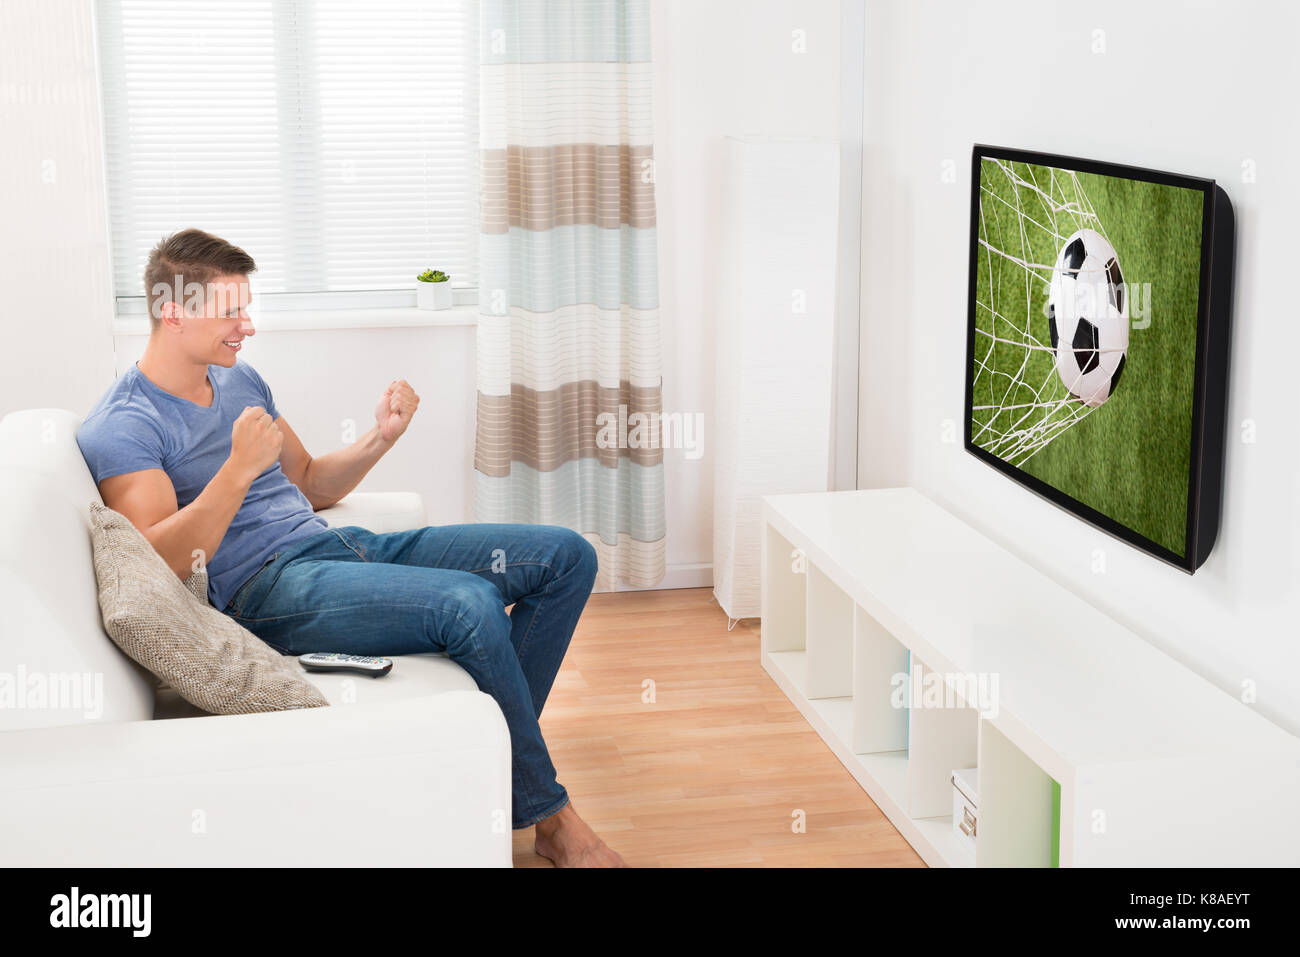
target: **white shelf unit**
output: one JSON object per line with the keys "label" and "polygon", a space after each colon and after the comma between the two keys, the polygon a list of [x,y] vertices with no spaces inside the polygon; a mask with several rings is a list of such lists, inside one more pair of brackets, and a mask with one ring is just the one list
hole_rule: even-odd
{"label": "white shelf unit", "polygon": [[[763,498],[761,658],[765,669],[910,844],[931,866],[1048,866],[1057,843],[1060,866],[1300,865],[1300,830],[1289,825],[1300,791],[1300,741],[909,488],[771,495]],[[951,772],[978,766],[977,846],[973,856],[951,831]],[[1059,785],[1059,832],[1053,833],[1053,780]]]}

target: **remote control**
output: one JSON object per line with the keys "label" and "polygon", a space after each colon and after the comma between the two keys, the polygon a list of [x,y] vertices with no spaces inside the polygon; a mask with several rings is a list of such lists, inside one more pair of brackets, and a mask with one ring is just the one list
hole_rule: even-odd
{"label": "remote control", "polygon": [[306,670],[316,672],[334,672],[343,671],[364,674],[374,677],[380,677],[389,673],[394,665],[392,659],[384,657],[370,657],[336,653],[311,653],[299,656],[299,662]]}

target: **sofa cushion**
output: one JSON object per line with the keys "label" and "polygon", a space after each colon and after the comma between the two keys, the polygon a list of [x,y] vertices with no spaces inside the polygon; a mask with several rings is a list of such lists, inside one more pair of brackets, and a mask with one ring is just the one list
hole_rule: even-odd
{"label": "sofa cushion", "polygon": [[[442,653],[420,653],[393,657],[394,666],[388,675],[377,678],[345,672],[308,674],[308,679],[320,689],[331,705],[342,706],[425,697],[458,690],[477,690],[476,682],[461,666]],[[205,713],[183,700],[172,688],[158,690],[153,718],[158,719],[201,717]]]}
{"label": "sofa cushion", "polygon": [[306,677],[295,660],[281,656],[241,625],[196,596],[206,594],[206,571],[201,569],[183,583],[138,529],[123,515],[93,500],[90,506],[93,553],[101,613],[109,636],[129,657],[174,688],[182,698],[204,711],[217,714],[235,714],[327,706],[329,702]]}
{"label": "sofa cushion", "polygon": [[336,528],[355,525],[377,534],[421,528],[426,524],[426,512],[422,498],[417,492],[357,492],[353,491],[334,505],[316,512],[330,527]]}

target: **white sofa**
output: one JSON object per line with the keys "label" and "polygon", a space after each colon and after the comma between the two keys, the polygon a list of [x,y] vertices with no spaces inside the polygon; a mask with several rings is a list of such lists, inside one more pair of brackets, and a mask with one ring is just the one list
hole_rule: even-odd
{"label": "white sofa", "polygon": [[[332,704],[325,708],[234,716],[212,716],[194,709],[120,652],[103,630],[92,558],[88,503],[101,500],[74,438],[81,418],[65,409],[30,409],[0,419],[0,815],[0,866],[338,866],[342,865],[511,866],[509,732],[499,708],[458,665],[439,654],[403,656],[384,678],[310,675]],[[320,514],[331,526],[358,525],[381,533],[425,525],[423,502],[413,493],[354,493]],[[92,690],[102,686],[100,714],[71,697],[74,688]]]}

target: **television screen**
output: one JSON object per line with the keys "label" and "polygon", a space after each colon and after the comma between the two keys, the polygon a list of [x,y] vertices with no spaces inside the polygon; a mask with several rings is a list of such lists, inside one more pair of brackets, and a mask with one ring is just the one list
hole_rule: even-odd
{"label": "television screen", "polygon": [[1190,572],[1203,563],[1217,531],[1222,465],[1232,247],[1232,214],[1226,196],[1212,181],[1079,159],[977,145],[973,151],[971,268],[968,323],[966,448],[978,457],[1098,527]]}

